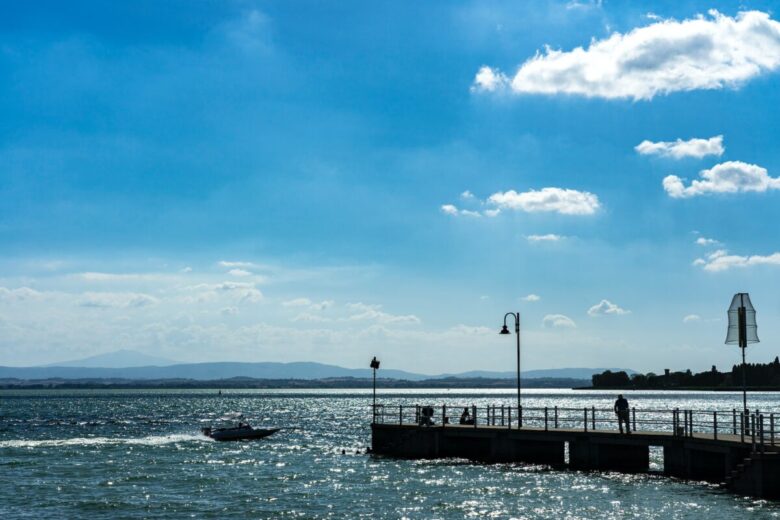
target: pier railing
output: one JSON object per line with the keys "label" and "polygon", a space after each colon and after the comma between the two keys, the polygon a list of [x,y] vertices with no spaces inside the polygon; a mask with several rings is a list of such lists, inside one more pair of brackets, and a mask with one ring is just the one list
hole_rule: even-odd
{"label": "pier railing", "polygon": [[[426,427],[501,427],[509,429],[528,429],[552,431],[614,431],[618,429],[618,419],[613,409],[590,407],[577,408],[565,407],[529,407],[458,405],[402,405],[388,406],[378,403],[373,411],[373,421],[378,424],[412,425]],[[780,424],[776,424],[780,415],[773,412],[767,413],[756,410],[744,412],[740,410],[710,411],[686,409],[647,409],[634,407],[629,409],[628,416],[631,432],[664,434],[679,437],[702,437],[750,443],[755,446],[780,446]],[[465,424],[460,421],[462,416],[467,419]]]}

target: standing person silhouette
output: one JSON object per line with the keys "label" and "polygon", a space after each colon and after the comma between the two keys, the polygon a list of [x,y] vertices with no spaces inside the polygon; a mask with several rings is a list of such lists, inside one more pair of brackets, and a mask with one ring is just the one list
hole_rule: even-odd
{"label": "standing person silhouette", "polygon": [[629,404],[627,400],[620,394],[615,402],[614,406],[614,410],[616,414],[618,419],[619,428],[621,435],[623,432],[623,423],[625,422],[626,429],[626,433],[630,434],[631,432],[629,420]]}

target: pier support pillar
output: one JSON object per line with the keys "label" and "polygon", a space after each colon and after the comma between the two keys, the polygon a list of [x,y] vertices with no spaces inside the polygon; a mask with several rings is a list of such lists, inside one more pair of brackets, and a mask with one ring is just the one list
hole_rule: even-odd
{"label": "pier support pillar", "polygon": [[586,438],[582,440],[576,440],[569,443],[569,464],[572,469],[579,470],[609,470],[633,473],[649,471],[649,447],[644,445],[601,443]]}

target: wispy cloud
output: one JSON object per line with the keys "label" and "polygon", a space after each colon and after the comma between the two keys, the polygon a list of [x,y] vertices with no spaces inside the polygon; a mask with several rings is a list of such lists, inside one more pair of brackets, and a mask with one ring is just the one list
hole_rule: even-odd
{"label": "wispy cloud", "polygon": [[738,161],[729,161],[714,166],[710,169],[700,171],[700,180],[693,180],[689,186],[685,186],[682,179],[675,175],[669,175],[663,179],[663,187],[670,197],[677,198],[688,198],[708,194],[723,193],[763,192],[780,189],[780,178],[774,178],[769,176],[766,169],[759,166]]}
{"label": "wispy cloud", "polygon": [[477,72],[472,89],[476,91],[494,92],[507,87],[516,94],[566,94],[615,99],[649,100],[657,95],[683,91],[735,87],[761,74],[777,69],[780,65],[780,23],[771,19],[768,13],[757,11],[742,12],[732,18],[711,9],[708,17],[698,17],[681,21],[662,20],[623,34],[617,32],[602,40],[593,39],[587,48],[578,47],[570,51],[555,50],[549,47],[523,63],[511,80],[496,68],[483,67]]}
{"label": "wispy cloud", "polygon": [[701,266],[705,270],[711,272],[719,272],[728,270],[734,268],[744,268],[762,265],[775,265],[780,266],[780,251],[766,256],[760,255],[751,255],[747,256],[733,255],[729,254],[727,250],[722,249],[714,252],[704,258],[697,259],[692,263],[697,266]]}
{"label": "wispy cloud", "polygon": [[532,243],[543,242],[557,242],[563,240],[565,237],[555,234],[547,234],[543,235],[530,235],[526,237],[527,241]]}
{"label": "wispy cloud", "polygon": [[688,323],[701,321],[701,316],[700,316],[696,314],[689,314],[684,317],[682,321],[684,322],[682,323]]}
{"label": "wispy cloud", "polygon": [[152,296],[140,293],[125,292],[121,293],[109,292],[86,292],[83,296],[77,303],[80,307],[105,308],[139,308],[157,304],[159,300]]}
{"label": "wispy cloud", "polygon": [[695,242],[697,245],[704,246],[711,246],[720,244],[721,243],[717,240],[710,238],[702,237],[698,237]]}
{"label": "wispy cloud", "polygon": [[576,323],[570,318],[562,314],[549,314],[544,316],[543,321],[543,327],[560,328],[576,328]]}
{"label": "wispy cloud", "polygon": [[587,312],[590,317],[597,317],[607,315],[622,315],[629,314],[630,311],[622,308],[615,304],[603,298],[603,300],[589,308]]}
{"label": "wispy cloud", "polygon": [[685,157],[702,158],[709,155],[721,156],[725,150],[723,146],[723,136],[719,135],[708,139],[695,138],[684,141],[680,139],[669,142],[652,142],[646,139],[634,148],[640,155],[655,155],[677,159],[687,158]]}
{"label": "wispy cloud", "polygon": [[541,297],[535,294],[529,294],[521,298],[523,301],[530,302],[535,302],[540,301]]}

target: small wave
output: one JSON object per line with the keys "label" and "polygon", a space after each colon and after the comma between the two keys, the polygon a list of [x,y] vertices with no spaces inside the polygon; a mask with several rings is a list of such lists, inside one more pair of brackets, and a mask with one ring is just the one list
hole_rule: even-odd
{"label": "small wave", "polygon": [[80,446],[123,445],[138,445],[151,446],[162,445],[181,442],[213,442],[212,440],[202,435],[186,434],[171,434],[169,435],[163,435],[132,438],[117,438],[101,437],[33,440],[12,440],[0,441],[0,448],[26,448],[47,447]]}

